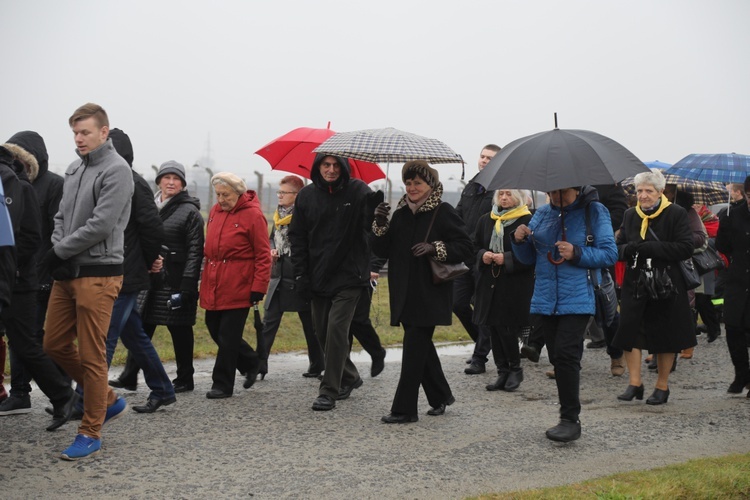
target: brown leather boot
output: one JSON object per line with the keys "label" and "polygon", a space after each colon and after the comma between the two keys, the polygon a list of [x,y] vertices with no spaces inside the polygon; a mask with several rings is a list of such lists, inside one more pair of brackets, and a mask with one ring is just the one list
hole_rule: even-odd
{"label": "brown leather boot", "polygon": [[619,377],[625,373],[626,365],[623,357],[618,358],[611,358],[611,375]]}
{"label": "brown leather boot", "polygon": [[685,359],[692,359],[693,357],[694,347],[693,347],[686,349],[682,350],[680,354],[680,358]]}

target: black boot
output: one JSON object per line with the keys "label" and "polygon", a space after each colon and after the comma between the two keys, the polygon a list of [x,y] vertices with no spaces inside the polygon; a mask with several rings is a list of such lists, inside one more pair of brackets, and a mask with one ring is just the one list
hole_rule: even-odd
{"label": "black boot", "polygon": [[520,385],[524,378],[522,369],[519,364],[514,366],[511,366],[511,370],[509,374],[506,382],[504,388],[505,391],[512,392],[516,390]]}
{"label": "black boot", "polygon": [[137,388],[138,373],[140,369],[134,357],[130,351],[128,351],[125,367],[118,377],[109,381],[109,385],[112,387],[135,391]]}
{"label": "black boot", "polygon": [[509,373],[508,371],[502,371],[498,370],[498,377],[493,383],[486,385],[486,390],[490,391],[494,391],[503,390],[505,386],[508,379]]}

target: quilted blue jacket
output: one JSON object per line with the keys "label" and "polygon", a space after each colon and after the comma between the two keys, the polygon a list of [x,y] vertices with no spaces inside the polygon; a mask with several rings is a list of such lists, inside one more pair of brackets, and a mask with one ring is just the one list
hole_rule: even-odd
{"label": "quilted blue jacket", "polygon": [[[563,315],[572,314],[595,315],[595,302],[593,286],[589,278],[588,268],[597,270],[614,265],[618,256],[608,209],[599,202],[597,191],[589,186],[584,186],[575,202],[563,208],[567,241],[577,246],[575,258],[560,265],[554,265],[547,259],[547,252],[551,250],[553,258],[559,258],[554,243],[562,239],[560,208],[550,204],[542,206],[537,210],[528,225],[534,235],[519,245],[513,240],[513,251],[521,262],[535,265],[535,283],[530,313],[544,315]],[[594,239],[591,245],[586,245],[586,225],[585,216],[586,206],[588,206],[590,224]]]}

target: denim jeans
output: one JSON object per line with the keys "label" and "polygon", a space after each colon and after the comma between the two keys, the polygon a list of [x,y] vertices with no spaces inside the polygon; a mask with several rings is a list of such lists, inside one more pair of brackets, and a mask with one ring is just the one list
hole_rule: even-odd
{"label": "denim jeans", "polygon": [[[111,364],[118,339],[132,352],[138,362],[143,368],[145,381],[151,390],[148,398],[159,399],[174,397],[174,389],[171,382],[151,341],[144,331],[140,316],[135,309],[138,292],[120,293],[114,303],[106,343],[107,366]],[[80,386],[75,390],[83,396]]]}

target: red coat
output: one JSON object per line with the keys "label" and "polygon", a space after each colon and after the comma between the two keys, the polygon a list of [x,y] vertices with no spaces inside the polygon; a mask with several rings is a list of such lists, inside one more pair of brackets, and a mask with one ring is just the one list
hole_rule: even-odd
{"label": "red coat", "polygon": [[223,211],[218,204],[213,206],[208,217],[204,251],[205,258],[200,289],[200,306],[207,310],[225,310],[251,307],[250,296],[251,292],[266,293],[270,278],[271,260],[267,221],[262,212],[256,192],[249,190],[240,196],[234,208],[228,212]]}

